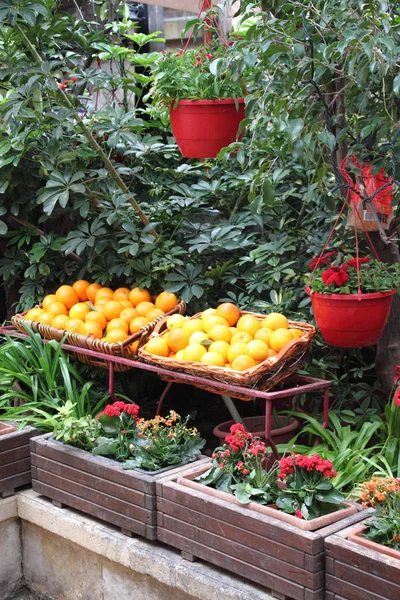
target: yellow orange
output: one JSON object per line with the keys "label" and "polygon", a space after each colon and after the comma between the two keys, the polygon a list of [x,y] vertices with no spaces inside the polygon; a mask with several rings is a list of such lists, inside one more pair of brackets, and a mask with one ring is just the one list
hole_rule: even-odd
{"label": "yellow orange", "polygon": [[207,351],[201,344],[197,343],[198,344],[190,344],[185,348],[183,350],[183,360],[191,362],[196,361],[200,361],[203,355],[205,355]]}
{"label": "yellow orange", "polygon": [[247,355],[238,355],[231,363],[231,367],[233,370],[242,371],[253,367],[256,366],[256,361],[251,357]]}
{"label": "yellow orange", "polygon": [[190,336],[189,333],[182,329],[174,329],[168,333],[167,340],[168,345],[170,349],[174,352],[178,352],[179,350],[183,349],[188,345]]}
{"label": "yellow orange", "polygon": [[129,296],[130,290],[131,289],[122,287],[117,289],[116,289],[113,294],[113,300],[119,301],[124,300],[128,300],[129,302]]}
{"label": "yellow orange", "polygon": [[208,335],[205,332],[201,331],[196,331],[191,334],[189,341],[189,344],[196,344],[208,339]]}
{"label": "yellow orange", "polygon": [[69,312],[69,316],[71,319],[76,318],[80,319],[84,321],[86,317],[86,315],[90,312],[90,308],[87,304],[83,302],[80,302],[72,306]]}
{"label": "yellow orange", "polygon": [[51,326],[54,327],[61,329],[65,329],[66,322],[70,319],[69,318],[66,314],[61,314],[54,317],[51,322]]}
{"label": "yellow orange", "polygon": [[125,308],[133,308],[133,304],[128,300],[121,299],[123,300],[119,300],[119,301],[123,306]]}
{"label": "yellow orange", "polygon": [[257,331],[261,328],[261,324],[255,316],[249,315],[243,315],[238,321],[236,326],[239,332],[240,331],[246,332],[254,338]]}
{"label": "yellow orange", "polygon": [[50,305],[57,301],[56,295],[54,294],[50,294],[45,296],[42,302],[42,306],[45,311],[47,311]]}
{"label": "yellow orange", "polygon": [[303,333],[303,331],[299,329],[295,328],[291,328],[293,329],[289,329],[290,333],[292,334],[293,338],[298,338],[302,337]]}
{"label": "yellow orange", "polygon": [[[120,314],[124,309],[121,303],[117,301],[113,300],[109,300],[109,301],[105,303],[102,309],[102,311],[107,320],[110,321],[115,318],[118,318]],[[97,303],[96,306],[97,308]]]}
{"label": "yellow orange", "polygon": [[38,318],[38,322],[43,324],[50,325],[55,315],[51,315],[53,314],[47,312],[43,312]]}
{"label": "yellow orange", "polygon": [[146,289],[141,289],[137,287],[130,291],[128,298],[129,300],[133,305],[135,308],[140,302],[147,301],[151,301],[151,296],[148,290]]}
{"label": "yellow orange", "polygon": [[135,308],[139,316],[147,316],[147,313],[151,310],[155,308],[154,303],[153,303],[149,301],[144,301],[137,304]]}
{"label": "yellow orange", "polygon": [[216,315],[211,315],[201,320],[203,321],[203,328],[206,333],[208,333],[211,328],[215,325],[224,325],[228,327],[229,327],[229,323],[223,318]]}
{"label": "yellow orange", "polygon": [[95,310],[88,312],[85,318],[85,322],[87,323],[92,322],[96,323],[100,326],[102,330],[104,330],[107,324],[107,320],[104,315],[100,312]]}
{"label": "yellow orange", "polygon": [[129,348],[130,348],[131,353],[136,355],[140,340],[137,340],[131,344]]}
{"label": "yellow orange", "polygon": [[81,335],[89,336],[93,337],[97,339],[101,339],[102,337],[102,329],[97,323],[93,322],[84,322],[78,329],[78,333],[83,334]]}
{"label": "yellow orange", "polygon": [[77,332],[81,326],[84,322],[80,319],[68,319],[68,320],[65,324],[65,329],[66,331]]}
{"label": "yellow orange", "polygon": [[54,317],[61,314],[65,315],[69,314],[65,306],[62,302],[57,301],[50,304],[50,305],[47,310],[48,313]]}
{"label": "yellow orange", "polygon": [[79,301],[78,295],[71,285],[61,285],[57,290],[55,295],[58,301],[63,303],[68,310],[75,304]]}
{"label": "yellow orange", "polygon": [[289,330],[284,328],[278,328],[271,333],[269,340],[269,345],[272,350],[278,352],[286,346],[289,342],[293,340],[293,337]]}
{"label": "yellow orange", "polygon": [[97,293],[101,288],[102,286],[98,283],[92,283],[87,287],[85,291],[86,291],[87,298],[92,304],[95,302],[95,298]]}
{"label": "yellow orange", "polygon": [[215,352],[206,352],[201,358],[201,362],[221,367],[223,367],[225,363],[224,358],[219,353]]}
{"label": "yellow orange", "polygon": [[216,315],[225,318],[228,322],[230,326],[234,326],[237,322],[240,316],[240,312],[238,308],[234,304],[226,302],[219,305],[216,310]]}
{"label": "yellow orange", "polygon": [[111,300],[113,299],[113,291],[111,288],[105,287],[101,287],[97,292],[95,296],[95,303],[97,303],[100,298],[107,297]]}
{"label": "yellow orange", "polygon": [[182,326],[182,329],[189,333],[190,335],[195,332],[204,332],[202,319],[192,319],[186,320]]}
{"label": "yellow orange", "polygon": [[271,334],[273,330],[269,328],[263,327],[257,331],[254,337],[255,340],[260,340],[264,342],[268,345],[270,334]]}
{"label": "yellow orange", "polygon": [[79,299],[79,301],[84,302],[88,300],[90,300],[89,299],[87,295],[87,288],[89,287],[90,283],[86,280],[76,280],[78,281],[74,282],[72,286],[75,291],[76,292]]}
{"label": "yellow orange", "polygon": [[243,342],[236,342],[232,344],[231,343],[227,356],[228,360],[232,365],[232,363],[237,356],[241,355],[245,355],[246,351],[246,346],[247,344]]}
{"label": "yellow orange", "polygon": [[229,326],[221,325],[216,325],[212,326],[208,333],[209,338],[214,341],[224,341],[228,343],[230,342],[232,337],[232,333],[230,330]]}
{"label": "yellow orange", "polygon": [[114,318],[109,321],[109,322],[106,327],[106,331],[107,333],[113,329],[116,329],[124,331],[127,333],[129,332],[129,327],[128,323],[124,320],[120,318]]}
{"label": "yellow orange", "polygon": [[150,338],[145,347],[146,351],[152,354],[159,356],[168,357],[170,350],[168,344],[164,338],[159,336],[160,337],[156,337]]}
{"label": "yellow orange", "polygon": [[257,361],[262,361],[268,358],[268,347],[266,343],[260,340],[253,340],[248,342],[246,348],[246,354],[252,358]]}
{"label": "yellow orange", "polygon": [[166,313],[172,310],[176,307],[178,303],[178,299],[175,294],[170,292],[165,291],[160,293],[157,297],[155,301],[155,306],[162,310]]}
{"label": "yellow orange", "polygon": [[119,318],[124,320],[125,321],[129,324],[132,320],[134,317],[138,316],[136,309],[132,308],[126,308],[122,310],[119,316]]}
{"label": "yellow orange", "polygon": [[184,349],[180,350],[175,354],[175,359],[178,360],[184,360],[183,357]]}
{"label": "yellow orange", "polygon": [[164,311],[158,308],[152,308],[147,312],[145,316],[148,318],[149,322],[153,321],[160,318],[160,317],[165,316],[165,315]]}
{"label": "yellow orange", "polygon": [[248,343],[249,342],[253,340],[253,337],[248,333],[244,331],[239,331],[232,336],[231,343],[240,342]]}
{"label": "yellow orange", "polygon": [[274,356],[276,356],[277,352],[269,348],[268,351],[268,358],[270,358]]}
{"label": "yellow orange", "polygon": [[183,324],[186,322],[186,318],[182,315],[180,314],[175,314],[168,317],[166,325],[167,325],[168,330],[170,330],[178,328],[182,328]]}
{"label": "yellow orange", "polygon": [[129,337],[127,333],[125,331],[118,329],[111,329],[106,335],[104,339],[106,342],[110,343],[114,343],[123,342]]}
{"label": "yellow orange", "polygon": [[129,325],[129,330],[131,334],[133,334],[137,332],[148,324],[148,321],[146,317],[140,316],[138,316],[133,318]]}
{"label": "yellow orange", "polygon": [[201,315],[201,319],[203,320],[207,318],[212,315],[216,316],[216,309],[212,308],[207,308],[207,309],[203,311]]}
{"label": "yellow orange", "polygon": [[273,330],[282,329],[288,329],[288,320],[283,314],[279,313],[271,313],[265,317],[262,322],[262,327],[267,327]]}
{"label": "yellow orange", "polygon": [[227,360],[228,352],[230,348],[230,344],[225,341],[214,341],[208,348],[209,353],[210,352],[216,352],[221,355],[225,363]]}
{"label": "yellow orange", "polygon": [[105,305],[106,304],[111,301],[109,297],[102,297],[97,301],[96,301],[94,305],[95,309],[100,311],[101,313],[102,311],[102,310]]}
{"label": "yellow orange", "polygon": [[26,314],[24,318],[28,320],[37,321],[39,318],[45,311],[44,309],[37,307],[30,309]]}

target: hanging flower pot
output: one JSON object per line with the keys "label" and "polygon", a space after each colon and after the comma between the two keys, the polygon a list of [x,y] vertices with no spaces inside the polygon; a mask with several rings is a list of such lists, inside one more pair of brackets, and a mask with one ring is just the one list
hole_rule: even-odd
{"label": "hanging flower pot", "polygon": [[180,100],[177,106],[171,105],[170,110],[170,118],[172,131],[183,157],[204,159],[216,157],[220,150],[236,140],[240,123],[245,117],[244,98],[237,99],[228,98],[224,99],[204,100]]}

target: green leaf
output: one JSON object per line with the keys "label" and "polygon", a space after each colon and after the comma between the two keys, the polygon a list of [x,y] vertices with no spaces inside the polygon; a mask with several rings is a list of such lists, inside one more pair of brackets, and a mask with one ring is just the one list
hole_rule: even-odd
{"label": "green leaf", "polygon": [[269,179],[265,179],[263,183],[263,201],[268,207],[274,206],[275,202],[274,192],[274,188],[272,184]]}
{"label": "green leaf", "polygon": [[400,96],[400,74],[396,76],[393,81],[393,91],[396,96]]}

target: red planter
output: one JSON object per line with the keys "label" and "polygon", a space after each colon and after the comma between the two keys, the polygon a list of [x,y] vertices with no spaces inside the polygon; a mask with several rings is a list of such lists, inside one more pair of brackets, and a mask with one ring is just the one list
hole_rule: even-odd
{"label": "red planter", "polygon": [[170,111],[170,120],[173,134],[181,152],[184,157],[204,159],[216,157],[220,150],[236,140],[239,124],[245,117],[244,98],[234,99],[201,100],[180,100],[176,108],[171,104]]}
{"label": "red planter", "polygon": [[370,346],[377,343],[383,331],[389,316],[392,298],[397,290],[364,294],[359,298],[357,294],[344,295],[336,294],[324,294],[313,292],[307,286],[306,293],[311,296],[312,307],[316,323],[325,342],[331,346],[350,348]]}
{"label": "red planter", "polygon": [[[291,418],[289,424],[280,428],[271,430],[271,435],[276,445],[277,444],[281,444],[288,443],[293,437],[300,426],[298,419]],[[265,439],[265,416],[257,416],[255,417],[247,417],[243,418],[243,422],[247,430],[251,433],[261,438]],[[221,444],[223,444],[226,436],[230,434],[230,427],[236,422],[232,420],[220,424],[215,427],[213,431],[214,435],[219,439]],[[283,416],[278,416],[281,423],[285,420]]]}

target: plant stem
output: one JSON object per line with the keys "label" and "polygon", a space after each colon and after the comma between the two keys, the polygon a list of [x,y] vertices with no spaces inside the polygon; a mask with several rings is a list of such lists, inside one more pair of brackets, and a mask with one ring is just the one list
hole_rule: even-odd
{"label": "plant stem", "polygon": [[[120,189],[126,194],[131,194],[128,188],[101,147],[96,140],[90,130],[83,121],[79,113],[75,112],[74,117],[76,121],[91,145],[102,160],[111,176],[117,184]],[[37,63],[41,65],[43,60],[19,24],[15,23],[15,28]],[[136,201],[130,196],[129,202],[137,214],[144,225],[148,226],[150,222]],[[59,89],[58,94],[62,99],[64,106],[75,110],[75,106],[63,89]],[[157,240],[159,239],[158,233],[153,229],[149,229],[149,233]]]}

